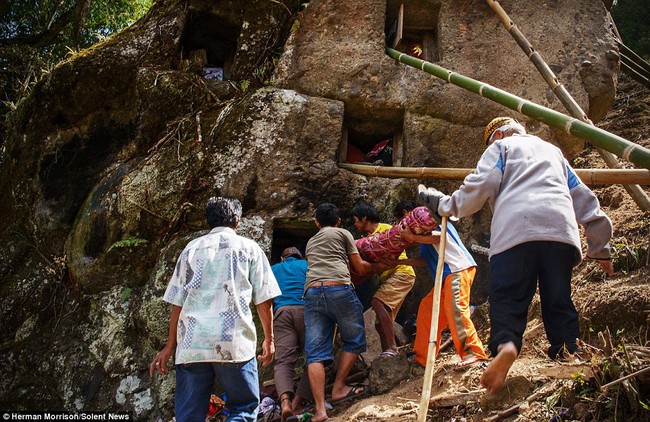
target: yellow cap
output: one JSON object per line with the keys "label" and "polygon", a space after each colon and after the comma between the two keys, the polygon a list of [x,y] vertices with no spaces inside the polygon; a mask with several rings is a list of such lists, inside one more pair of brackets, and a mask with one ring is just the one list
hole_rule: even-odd
{"label": "yellow cap", "polygon": [[484,141],[486,145],[488,141],[494,132],[499,128],[508,124],[513,123],[517,123],[517,121],[510,117],[497,117],[490,122],[486,127],[484,134]]}

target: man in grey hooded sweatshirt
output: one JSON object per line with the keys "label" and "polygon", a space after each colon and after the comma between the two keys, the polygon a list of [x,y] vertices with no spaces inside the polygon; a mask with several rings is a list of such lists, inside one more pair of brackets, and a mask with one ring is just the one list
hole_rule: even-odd
{"label": "man in grey hooded sweatshirt", "polygon": [[499,390],[505,381],[508,372],[521,350],[523,334],[527,323],[527,311],[539,282],[542,316],[549,344],[548,355],[553,359],[566,352],[573,353],[578,349],[576,341],[579,336],[578,315],[571,298],[571,269],[582,259],[579,224],[583,225],[587,244],[587,258],[598,260],[607,275],[614,274],[608,245],[612,234],[612,221],[602,212],[597,197],[579,179],[558,148],[535,136],[527,135],[523,126],[510,117],[498,117],[487,126],[484,137],[487,147],[474,172],[466,177],[461,187],[451,195],[445,195],[433,188],[419,187],[419,197],[437,217],[446,216],[464,217],[479,211],[487,201],[493,211],[490,246],[490,311],[491,331],[489,348],[494,358],[481,377],[481,383],[490,393]]}

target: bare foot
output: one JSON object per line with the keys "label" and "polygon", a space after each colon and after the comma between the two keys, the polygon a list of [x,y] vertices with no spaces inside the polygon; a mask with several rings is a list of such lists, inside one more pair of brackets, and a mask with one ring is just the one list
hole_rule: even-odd
{"label": "bare foot", "polygon": [[318,413],[316,413],[316,414],[312,416],[310,420],[313,422],[319,422],[324,421],[328,419],[327,413],[322,414]]}
{"label": "bare foot", "polygon": [[293,399],[291,405],[291,406],[293,410],[293,415],[298,415],[303,413],[304,411],[304,406],[302,403],[302,398],[296,394]]}
{"label": "bare foot", "polygon": [[294,414],[293,409],[291,397],[288,393],[283,393],[280,398],[281,408],[281,420],[284,420],[283,421]]}
{"label": "bare foot", "polygon": [[482,375],[479,382],[487,389],[488,393],[493,393],[499,390],[504,383],[509,370],[518,355],[516,346],[512,341],[499,346],[497,356],[492,361]]}

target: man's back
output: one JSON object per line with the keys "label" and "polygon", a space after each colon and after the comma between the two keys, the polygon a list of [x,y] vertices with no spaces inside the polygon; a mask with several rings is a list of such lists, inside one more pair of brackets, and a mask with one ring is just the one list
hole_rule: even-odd
{"label": "man's back", "polygon": [[306,280],[307,268],[307,261],[293,257],[288,257],[283,261],[272,266],[272,270],[280,287],[282,294],[274,299],[274,310],[277,311],[280,307],[290,305],[303,305],[302,297]]}
{"label": "man's back", "polygon": [[[466,248],[462,242],[459,234],[452,224],[448,222],[447,227],[447,241],[445,250],[443,274],[442,279],[444,280],[449,274],[461,271],[468,268],[474,267],[477,265],[473,257]],[[436,274],[439,255],[439,243],[433,244],[420,244],[420,254],[426,260],[429,271],[433,278]],[[441,226],[434,228],[434,232],[441,233]]]}
{"label": "man's back", "polygon": [[308,241],[306,249],[306,255],[308,262],[308,268],[306,286],[315,281],[336,281],[345,284],[350,284],[349,259],[349,255],[358,252],[351,234],[347,230],[336,227],[327,226],[320,229],[319,232]]}
{"label": "man's back", "polygon": [[579,234],[570,193],[569,178],[569,168],[560,150],[556,147],[536,137],[528,135],[514,135],[496,142],[486,150],[484,157],[493,154],[489,163],[495,163],[495,171],[501,171],[501,181],[496,195],[490,202],[493,207],[493,219],[491,229],[491,255],[501,252],[526,241],[536,240],[555,241],[571,244],[580,249]]}
{"label": "man's back", "polygon": [[208,234],[191,241],[182,252],[163,299],[168,302],[181,307],[179,334],[181,338],[177,350],[176,363],[233,361],[238,362],[249,360],[255,356],[256,332],[250,307],[251,302],[257,304],[278,295],[279,291],[268,262],[261,249],[254,241],[236,235],[233,229],[218,226]]}

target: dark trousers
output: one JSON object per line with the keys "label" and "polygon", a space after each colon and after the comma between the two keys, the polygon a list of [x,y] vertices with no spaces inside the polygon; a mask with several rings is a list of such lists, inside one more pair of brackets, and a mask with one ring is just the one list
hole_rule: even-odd
{"label": "dark trousers", "polygon": [[[294,393],[294,379],[296,363],[301,353],[304,349],[305,341],[304,307],[301,305],[286,305],[281,307],[276,311],[274,316],[275,352],[274,379],[279,398],[284,393]],[[312,399],[307,370],[305,369],[298,384],[296,393],[303,398]]]}
{"label": "dark trousers", "polygon": [[496,357],[498,345],[512,341],[516,346],[519,353],[521,351],[523,334],[526,327],[528,310],[539,281],[539,289],[544,326],[550,346],[547,354],[554,359],[564,346],[571,354],[577,350],[576,340],[579,336],[578,315],[571,298],[571,275],[576,253],[575,247],[566,243],[543,241],[536,241],[521,244],[491,257],[490,286],[490,314],[491,332],[489,346],[492,355]]}

